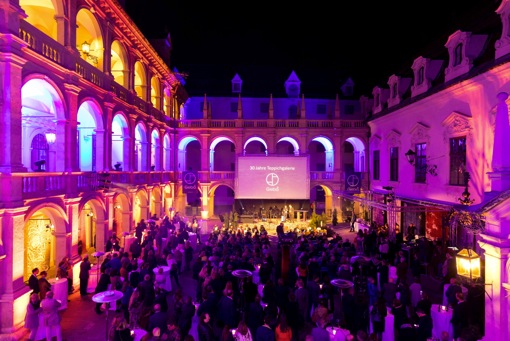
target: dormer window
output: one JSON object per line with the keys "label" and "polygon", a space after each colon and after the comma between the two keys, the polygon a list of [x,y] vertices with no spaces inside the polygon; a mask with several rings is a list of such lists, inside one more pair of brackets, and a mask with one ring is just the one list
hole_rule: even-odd
{"label": "dormer window", "polygon": [[236,74],[232,80],[231,82],[232,88],[232,93],[239,94],[241,93],[242,89],[242,80],[238,74]]}
{"label": "dormer window", "polygon": [[397,83],[395,82],[392,87],[392,98],[395,98],[393,99],[397,98],[398,94],[398,92]]}
{"label": "dormer window", "polygon": [[462,42],[455,47],[454,56],[453,66],[455,66],[460,65],[462,61],[462,56],[463,46]]}
{"label": "dormer window", "polygon": [[378,93],[375,98],[375,105],[376,107],[380,106],[380,97]]}
{"label": "dormer window", "polygon": [[[510,13],[507,17],[507,19],[506,24],[505,22],[503,26],[505,26],[507,28],[510,26],[509,23],[510,25]],[[510,36],[510,30],[507,29],[507,30],[506,34],[509,38]]]}
{"label": "dormer window", "polygon": [[424,68],[422,65],[421,69],[420,67],[417,73],[417,85],[419,85],[423,84],[424,80]]}
{"label": "dormer window", "polygon": [[445,71],[445,81],[447,82],[458,77],[466,74],[473,68],[475,60],[480,57],[487,46],[488,35],[477,35],[470,32],[465,32],[458,30],[450,36],[445,46],[448,50],[449,58],[449,64]]}

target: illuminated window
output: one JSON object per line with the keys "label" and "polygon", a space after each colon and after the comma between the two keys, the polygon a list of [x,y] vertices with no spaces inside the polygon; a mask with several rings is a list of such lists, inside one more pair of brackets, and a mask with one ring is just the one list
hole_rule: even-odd
{"label": "illuminated window", "polygon": [[380,178],[380,152],[379,150],[375,150],[373,153],[373,179],[375,180],[379,180]]}
{"label": "illuminated window", "polygon": [[417,85],[419,85],[423,84],[424,80],[424,67],[420,67],[419,71],[418,69],[417,78]]}
{"label": "illuminated window", "polygon": [[449,153],[450,159],[450,180],[449,178],[450,185],[459,186],[465,186],[465,179],[463,174],[465,170],[466,160],[466,136],[462,137],[450,138],[450,149]]}
{"label": "illuminated window", "polygon": [[454,59],[453,66],[456,66],[461,64],[463,55],[462,57],[463,44],[461,43],[459,43],[455,48],[454,55]]}
{"label": "illuminated window", "polygon": [[397,147],[391,147],[390,150],[390,181],[398,181],[398,152],[399,148]]}
{"label": "illuminated window", "polygon": [[426,151],[426,143],[415,144],[415,154],[416,152],[415,161],[415,182],[418,183],[425,183],[426,181],[427,168]]}

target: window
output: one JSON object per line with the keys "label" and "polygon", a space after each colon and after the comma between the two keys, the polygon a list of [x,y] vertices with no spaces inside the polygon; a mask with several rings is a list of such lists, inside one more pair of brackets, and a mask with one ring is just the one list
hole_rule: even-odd
{"label": "window", "polygon": [[462,53],[463,45],[464,44],[460,43],[455,47],[454,55],[454,59],[453,66],[456,66],[461,64],[462,60]]}
{"label": "window", "polygon": [[455,138],[450,138],[450,149],[449,153],[450,159],[450,185],[459,186],[465,186],[464,175],[466,160],[466,137],[457,137]]}
{"label": "window", "polygon": [[288,111],[288,118],[291,119],[298,119],[298,113],[297,106],[295,105],[290,105]]}
{"label": "window", "polygon": [[269,113],[269,103],[260,103],[260,112],[265,114],[268,113]]}
{"label": "window", "polygon": [[327,108],[325,104],[318,104],[317,107],[317,114],[321,115],[325,115],[327,110],[326,110]]}
{"label": "window", "polygon": [[375,105],[377,108],[380,104],[380,98],[379,94],[376,94],[375,99]]}
{"label": "window", "polygon": [[230,105],[230,111],[233,112],[237,112],[238,107],[238,103],[236,102],[231,102]]}
{"label": "window", "polygon": [[424,81],[424,68],[423,66],[418,70],[418,74],[417,85],[421,85]]}
{"label": "window", "polygon": [[392,87],[392,98],[395,98],[393,99],[397,98],[398,93],[397,88],[397,83],[395,82]]}
{"label": "window", "polygon": [[40,161],[44,161],[41,167],[41,170],[46,170],[45,162],[48,161],[49,146],[47,142],[46,138],[44,134],[37,134],[33,139],[31,145],[31,167],[32,171],[36,171],[39,167],[35,165],[35,162]]}
{"label": "window", "polygon": [[380,178],[380,152],[379,150],[375,150],[373,153],[373,179],[375,180],[379,180]]}
{"label": "window", "polygon": [[390,150],[390,181],[398,181],[398,152],[399,148],[397,147],[391,147]]}
{"label": "window", "polygon": [[426,181],[427,168],[426,151],[426,143],[419,143],[421,144],[416,144],[415,149],[416,147],[415,153],[416,151],[415,164],[415,182],[418,183],[425,183]]}

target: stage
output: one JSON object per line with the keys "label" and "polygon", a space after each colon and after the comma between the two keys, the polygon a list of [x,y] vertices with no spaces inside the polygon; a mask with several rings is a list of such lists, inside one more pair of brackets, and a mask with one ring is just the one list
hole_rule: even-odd
{"label": "stage", "polygon": [[[252,216],[252,219],[248,221],[244,222],[239,222],[237,225],[238,228],[253,229],[255,226],[260,229],[260,226],[264,226],[264,227],[270,236],[276,236],[276,227],[281,223],[281,219],[254,219]],[[300,230],[306,230],[309,226],[309,221],[297,220],[287,220],[283,222],[284,224],[284,231],[285,233],[296,230],[296,228]],[[200,220],[199,222],[201,226],[202,233],[207,234],[212,232],[215,227],[222,228],[224,224],[218,219],[213,219],[206,220]]]}

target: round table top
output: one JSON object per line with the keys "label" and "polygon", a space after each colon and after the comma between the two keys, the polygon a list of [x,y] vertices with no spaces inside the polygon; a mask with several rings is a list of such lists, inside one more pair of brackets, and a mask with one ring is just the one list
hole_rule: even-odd
{"label": "round table top", "polygon": [[116,301],[123,297],[123,292],[114,290],[112,291],[106,291],[95,294],[92,298],[92,302],[93,301],[97,303],[107,303]]}
{"label": "round table top", "polygon": [[170,267],[168,266],[158,266],[155,268],[154,269],[153,271],[155,275],[156,274],[158,273],[158,269],[161,269],[159,268],[163,269],[163,272],[169,271],[170,269]]}
{"label": "round table top", "polygon": [[101,251],[97,251],[93,253],[92,256],[97,258],[102,256],[106,253]]}
{"label": "round table top", "polygon": [[341,279],[334,279],[329,283],[334,286],[340,288],[349,288],[354,287],[354,283],[353,282]]}
{"label": "round table top", "polygon": [[240,278],[244,278],[252,276],[252,272],[248,270],[240,269],[236,270],[235,269],[232,273],[233,276]]}

